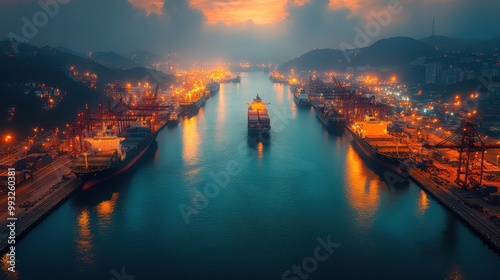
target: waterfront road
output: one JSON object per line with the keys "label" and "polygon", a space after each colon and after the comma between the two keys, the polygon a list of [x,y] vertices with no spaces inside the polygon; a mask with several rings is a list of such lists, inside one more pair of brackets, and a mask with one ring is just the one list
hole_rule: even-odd
{"label": "waterfront road", "polygon": [[[33,181],[30,179],[16,187],[15,194],[15,213],[13,217],[17,217],[16,226],[16,235],[19,236],[25,233],[25,231],[47,214],[57,205],[67,197],[81,185],[81,181],[70,174],[69,165],[71,161],[68,157],[60,157],[35,173],[33,177]],[[7,225],[8,223],[7,218],[11,217],[7,209],[7,192],[0,196],[0,232],[0,252],[7,245],[8,231]],[[63,180],[63,175],[66,175],[67,180]]]}
{"label": "waterfront road", "polygon": [[[415,168],[410,172],[412,177],[427,191],[441,202],[445,206],[457,215],[461,219],[481,235],[485,239],[498,250],[500,250],[500,227],[491,221],[489,218],[493,213],[498,211],[498,207],[494,207],[483,202],[479,204],[489,211],[483,214],[477,210],[470,207],[465,202],[470,196],[456,184],[452,183],[444,185],[440,185],[432,180],[429,175],[429,174]],[[478,203],[478,198],[473,200]]]}

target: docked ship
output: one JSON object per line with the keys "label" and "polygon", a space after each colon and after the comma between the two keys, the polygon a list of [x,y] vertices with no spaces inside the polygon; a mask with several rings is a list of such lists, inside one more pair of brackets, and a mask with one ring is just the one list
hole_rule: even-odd
{"label": "docked ship", "polygon": [[219,79],[219,83],[239,83],[241,81],[241,77],[238,74],[233,76],[229,74]]}
{"label": "docked ship", "polygon": [[268,114],[267,105],[271,103],[264,103],[258,94],[249,105],[248,110],[248,134],[258,134],[263,133],[268,135],[271,129],[269,113]]}
{"label": "docked ship", "polygon": [[344,128],[346,124],[346,118],[343,114],[330,104],[319,104],[316,109],[316,114],[319,119],[326,128],[331,131],[338,132],[343,132]]}
{"label": "docked ship", "polygon": [[241,79],[242,78],[238,75],[237,75],[231,79],[231,82],[234,83],[240,83]]}
{"label": "docked ship", "polygon": [[396,173],[401,175],[405,172],[400,167],[403,162],[410,157],[411,153],[409,146],[402,141],[404,139],[388,134],[387,128],[390,122],[384,121],[376,121],[372,115],[366,116],[365,121],[356,122],[350,126],[346,126],[353,138],[355,146],[362,156],[364,156],[378,166],[383,167]]}
{"label": "docked ship", "polygon": [[126,129],[121,137],[114,134],[109,128],[98,133],[95,137],[84,139],[91,144],[91,150],[85,153],[70,166],[71,171],[77,176],[84,180],[83,190],[86,190],[96,185],[114,177],[126,171],[141,158],[155,140],[159,131],[153,131],[149,128],[140,126]]}
{"label": "docked ship", "polygon": [[271,71],[269,75],[269,78],[273,83],[288,84],[288,81],[284,75],[276,71]]}
{"label": "docked ship", "polygon": [[309,96],[304,89],[300,89],[302,90],[296,90],[294,94],[294,100],[298,106],[310,106],[311,104],[309,97]]}
{"label": "docked ship", "polygon": [[212,82],[211,82],[206,85],[206,89],[210,92],[210,95],[214,95],[216,93],[220,90],[220,83],[216,81],[212,80]]}
{"label": "docked ship", "polygon": [[167,123],[169,126],[173,126],[177,125],[180,121],[180,117],[184,110],[180,105],[178,101],[175,97],[171,97],[168,102],[168,114]]}
{"label": "docked ship", "polygon": [[193,114],[197,113],[199,108],[204,105],[209,96],[210,96],[208,91],[206,92],[201,92],[190,95],[186,97],[180,98],[178,101],[181,108],[183,108],[184,112],[187,114]]}

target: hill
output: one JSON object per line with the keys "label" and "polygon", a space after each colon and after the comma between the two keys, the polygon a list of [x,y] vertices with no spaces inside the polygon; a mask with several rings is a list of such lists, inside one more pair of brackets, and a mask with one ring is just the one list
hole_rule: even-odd
{"label": "hill", "polygon": [[475,52],[477,51],[489,54],[499,53],[500,49],[500,37],[489,40],[466,39],[452,38],[444,36],[432,36],[420,39],[419,41],[437,49],[444,51],[456,51]]}
{"label": "hill", "polygon": [[392,37],[394,38],[383,39],[376,42],[368,47],[357,49],[344,51],[333,49],[323,49],[310,51],[296,58],[282,64],[279,68],[280,71],[286,72],[293,68],[300,71],[305,70],[332,70],[343,71],[349,66],[363,66],[367,65],[374,66],[382,66],[401,67],[408,64],[418,58],[423,56],[432,55],[436,52],[433,48],[426,44],[417,40],[406,37]]}
{"label": "hill", "polygon": [[[8,44],[11,42],[1,41],[0,46],[0,92],[2,100],[0,104],[0,131],[10,130],[26,136],[35,126],[48,128],[65,125],[74,121],[77,112],[82,111],[87,103],[94,108],[100,102],[106,104],[110,99],[103,93],[104,86],[109,83],[140,82],[147,80],[154,83],[156,78],[160,79],[161,85],[165,86],[174,81],[174,77],[157,71],[140,67],[125,70],[111,69],[89,59],[50,47],[39,48],[28,44],[19,44],[16,49]],[[29,82],[43,83],[51,87],[58,88],[66,94],[62,102],[52,109],[44,110],[40,98],[32,93],[25,95],[25,84]],[[73,65],[80,73],[89,72],[97,75],[96,89],[90,88],[70,75],[71,71],[67,69]],[[16,109],[15,117],[10,120],[7,111],[8,105],[14,105]]]}
{"label": "hill", "polygon": [[373,66],[392,66],[401,67],[409,63],[422,56],[426,56],[434,54],[435,50],[431,47],[414,39],[406,37],[392,37],[394,38],[383,39],[376,42],[370,46],[353,53],[351,60],[352,64],[356,66],[370,65]]}
{"label": "hill", "polygon": [[166,61],[166,58],[163,57],[144,50],[141,50],[137,51],[131,52],[125,55],[125,57],[126,57],[137,64],[142,66],[145,67],[149,67],[154,68],[156,63],[161,63]]}
{"label": "hill", "polygon": [[118,54],[111,52],[96,51],[89,54],[90,59],[107,67],[113,69],[129,69],[141,66],[133,61]]}
{"label": "hill", "polygon": [[345,70],[348,64],[346,58],[346,57],[342,51],[333,49],[315,49],[304,54],[298,57],[288,61],[279,66],[279,71],[284,72],[289,72],[291,68],[297,71],[302,71],[313,70],[324,71],[335,70],[340,71]]}

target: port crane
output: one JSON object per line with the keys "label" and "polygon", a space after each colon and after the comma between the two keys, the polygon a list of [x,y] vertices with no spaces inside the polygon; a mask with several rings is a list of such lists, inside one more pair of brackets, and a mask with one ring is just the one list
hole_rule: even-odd
{"label": "port crane", "polygon": [[[487,149],[500,149],[500,145],[486,145],[482,140],[474,126],[473,122],[470,120],[465,120],[457,130],[440,142],[434,145],[424,144],[423,147],[430,149],[451,149],[458,150],[459,155],[458,159],[457,176],[455,180],[456,183],[463,188],[467,188],[472,185],[473,186],[477,184],[481,185],[483,176],[484,166],[484,156]],[[475,164],[479,155],[480,170],[477,173],[477,168],[475,168]],[[477,180],[472,176],[478,176],[478,180]]]}
{"label": "port crane", "polygon": [[336,92],[333,96],[332,94],[334,106],[338,109],[340,113],[343,113],[348,121],[356,121],[364,119],[366,115],[372,114],[376,116],[382,120],[387,118],[389,109],[388,105],[377,103],[375,96],[373,95],[370,97],[365,97],[352,91],[350,91],[346,88],[336,79],[332,77],[332,81]]}
{"label": "port crane", "polygon": [[77,117],[74,123],[68,126],[68,145],[77,151],[83,151],[85,147],[83,145],[84,131],[92,131],[92,127],[97,123],[106,122],[112,122],[117,124],[118,134],[121,134],[126,128],[130,126],[130,122],[136,121],[140,118],[150,119],[151,130],[153,130],[158,118],[160,111],[168,111],[171,107],[167,105],[160,105],[158,98],[158,85],[157,83],[155,93],[151,96],[144,96],[139,105],[131,105],[127,104],[121,99],[115,100],[113,104],[109,103],[106,110],[102,103],[99,103],[97,113],[91,113],[88,105],[85,106],[85,110],[77,115]]}

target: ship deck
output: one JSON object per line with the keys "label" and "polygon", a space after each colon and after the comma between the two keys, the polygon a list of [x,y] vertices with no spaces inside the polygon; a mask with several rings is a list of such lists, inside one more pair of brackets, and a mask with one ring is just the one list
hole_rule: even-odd
{"label": "ship deck", "polygon": [[395,152],[402,153],[410,153],[411,149],[407,144],[403,143],[396,143],[396,140],[392,138],[383,136],[385,137],[370,137],[364,138],[365,142],[366,142],[371,146],[377,149],[378,152],[385,153],[391,153]]}

